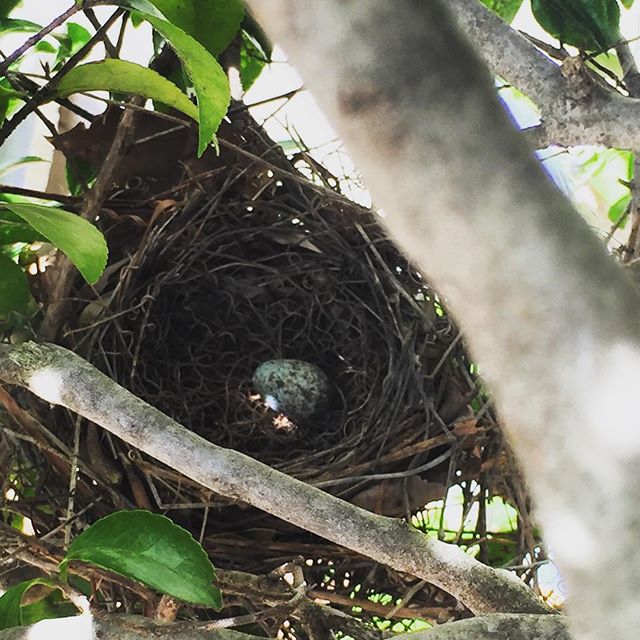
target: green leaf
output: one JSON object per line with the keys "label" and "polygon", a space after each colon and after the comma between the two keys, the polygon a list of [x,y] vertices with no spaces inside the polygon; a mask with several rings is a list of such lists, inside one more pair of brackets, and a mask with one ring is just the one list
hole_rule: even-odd
{"label": "green leaf", "polygon": [[511,23],[521,6],[523,0],[481,0],[484,5],[494,12],[506,22]]}
{"label": "green leaf", "polygon": [[228,108],[230,100],[230,93],[228,80],[222,68],[211,54],[198,42],[179,28],[167,22],[146,14],[145,19],[168,41],[182,62],[186,72],[190,78],[197,96],[199,115],[199,132],[198,157],[202,154],[214,136]]}
{"label": "green leaf", "polygon": [[626,220],[620,221],[621,217],[625,214],[632,200],[632,195],[629,193],[624,195],[610,206],[608,213],[608,218],[614,223],[618,224],[620,228],[624,228]]}
{"label": "green leaf", "polygon": [[101,232],[92,224],[73,213],[60,209],[28,203],[7,202],[2,205],[21,218],[37,231],[44,236],[64,253],[78,269],[87,282],[93,284],[98,280],[106,264],[108,252],[105,240]]}
{"label": "green leaf", "polygon": [[33,22],[26,20],[2,17],[0,20],[0,34],[8,33],[12,32],[17,33],[27,33],[38,32],[41,28],[41,26]]}
{"label": "green leaf", "polygon": [[65,164],[65,176],[70,195],[75,196],[83,196],[87,189],[90,188],[95,181],[98,171],[93,165],[77,157],[69,157]]}
{"label": "green leaf", "polygon": [[20,242],[25,243],[30,243],[38,241],[46,241],[46,238],[33,229],[31,226],[24,223],[16,223],[0,220],[0,245],[6,245]]}
{"label": "green leaf", "polygon": [[258,77],[267,63],[267,57],[265,53],[252,36],[243,31],[242,34],[242,42],[240,60],[240,77],[242,86],[245,91],[249,89]]}
{"label": "green leaf", "polygon": [[634,2],[634,0],[621,0],[622,5],[627,9],[630,9],[632,6]]}
{"label": "green leaf", "polygon": [[90,62],[74,68],[61,80],[57,87],[55,94],[59,97],[65,97],[74,93],[98,90],[126,93],[133,93],[155,100],[182,112],[195,120],[198,120],[198,109],[178,87],[155,71],[131,62],[113,59],[96,62]]}
{"label": "green leaf", "polygon": [[4,177],[4,175],[8,173],[12,170],[22,165],[37,162],[47,162],[44,159],[37,156],[24,156],[11,161],[0,164],[0,178]]}
{"label": "green leaf", "polygon": [[28,312],[29,305],[32,300],[27,277],[23,270],[7,256],[0,253],[0,321],[5,322],[14,313],[24,314]]}
{"label": "green leaf", "polygon": [[23,605],[21,609],[22,625],[30,625],[42,620],[68,617],[72,617],[80,613],[79,609],[66,599],[62,591],[58,588],[54,588],[48,595],[30,604]]}
{"label": "green leaf", "polygon": [[36,51],[43,53],[51,54],[55,54],[57,52],[57,48],[55,47],[49,42],[45,40],[41,40],[41,41],[37,43],[35,47]]}
{"label": "green leaf", "polygon": [[152,588],[185,601],[220,609],[222,604],[220,590],[211,583],[215,580],[214,568],[204,550],[187,531],[163,516],[140,510],[117,512],[103,518],[77,537],[69,547],[61,566],[61,571],[66,572],[70,560],[81,560],[136,580]]}
{"label": "green leaf", "polygon": [[0,598],[0,629],[5,629],[22,625],[21,611],[20,608],[23,595],[32,585],[32,581],[26,581],[18,584],[7,590]]}
{"label": "green leaf", "polygon": [[242,25],[242,29],[254,39],[265,54],[268,61],[271,61],[271,58],[273,50],[273,43],[266,33],[250,12],[246,11]]}
{"label": "green leaf", "polygon": [[55,39],[59,41],[60,45],[55,59],[54,67],[58,67],[66,60],[82,48],[91,39],[91,35],[89,31],[77,23],[67,23],[66,28],[66,34],[61,35],[57,34],[52,34]]}
{"label": "green leaf", "polygon": [[4,78],[0,78],[0,124],[16,109],[22,98],[22,94],[16,91],[9,85],[8,81],[5,76]]}
{"label": "green leaf", "polygon": [[531,8],[536,19],[543,28],[562,43],[572,45],[583,51],[599,52],[608,50],[620,37],[619,29],[620,9],[617,0],[531,0]]}
{"label": "green leaf", "polygon": [[244,14],[244,8],[241,0],[148,0],[159,9],[170,23],[178,27],[201,43],[211,54],[217,55],[223,52],[231,42],[241,25]]}
{"label": "green leaf", "polygon": [[12,12],[14,8],[21,4],[22,0],[0,0],[0,18],[5,18]]}
{"label": "green leaf", "polygon": [[[8,589],[0,598],[0,630],[34,623],[40,620],[73,615],[78,614],[78,609],[65,599],[58,585],[51,581],[43,578],[38,578],[22,582]],[[30,599],[35,598],[34,602],[24,605],[22,601],[29,590]]]}

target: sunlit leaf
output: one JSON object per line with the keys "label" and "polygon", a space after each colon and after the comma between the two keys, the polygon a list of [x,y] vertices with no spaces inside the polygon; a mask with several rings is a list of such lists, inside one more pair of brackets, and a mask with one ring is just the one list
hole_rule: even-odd
{"label": "sunlit leaf", "polygon": [[65,254],[78,269],[87,282],[95,283],[102,273],[106,264],[108,252],[105,240],[101,232],[89,222],[70,212],[60,209],[28,203],[7,202],[3,205],[45,237]]}
{"label": "sunlit leaf", "polygon": [[96,62],[90,62],[74,68],[61,80],[56,89],[56,96],[65,97],[74,93],[99,90],[124,93],[132,93],[152,99],[174,108],[194,119],[198,120],[198,109],[178,87],[155,71],[131,62],[113,59]]}
{"label": "sunlit leaf", "polygon": [[169,22],[178,27],[201,43],[211,54],[217,55],[224,51],[231,42],[240,27],[244,14],[244,8],[241,0],[148,0],[162,12]]}
{"label": "sunlit leaf", "polygon": [[99,520],[75,539],[69,548],[60,568],[66,573],[70,560],[81,560],[136,580],[157,590],[185,601],[220,609],[222,602],[219,589],[213,585],[215,574],[213,566],[201,545],[194,540],[190,533],[163,516],[140,510],[117,512]]}
{"label": "sunlit leaf", "polygon": [[222,68],[212,55],[197,41],[175,25],[151,16],[144,16],[152,25],[170,44],[181,61],[192,83],[197,97],[199,114],[199,132],[198,157],[202,154],[212,140],[228,108],[230,100],[230,93],[228,80]]}

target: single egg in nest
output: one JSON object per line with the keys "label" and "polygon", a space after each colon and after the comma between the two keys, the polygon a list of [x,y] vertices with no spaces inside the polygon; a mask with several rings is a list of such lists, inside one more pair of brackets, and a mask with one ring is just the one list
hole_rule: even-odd
{"label": "single egg in nest", "polygon": [[330,391],[330,385],[326,374],[316,366],[305,361],[288,359],[266,361],[257,367],[253,377],[253,382],[256,389],[270,408],[285,415],[293,420],[305,420],[316,416],[329,407]]}

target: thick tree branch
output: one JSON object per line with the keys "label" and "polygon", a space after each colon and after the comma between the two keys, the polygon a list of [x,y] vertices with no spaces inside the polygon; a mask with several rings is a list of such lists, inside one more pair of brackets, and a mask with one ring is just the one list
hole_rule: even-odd
{"label": "thick tree branch", "polygon": [[[44,621],[28,626],[12,628],[0,631],[0,640],[48,640],[52,638],[72,638],[76,640],[147,640],[151,638],[158,640],[260,640],[256,636],[225,629],[204,630],[186,625],[158,624],[149,619],[138,616],[106,614],[97,614],[93,618],[89,615]],[[503,640],[570,640],[565,619],[557,615],[543,616],[528,614],[493,614],[485,617],[475,618],[447,624],[427,631],[393,636],[398,640]]]}
{"label": "thick tree branch", "polygon": [[250,0],[250,5],[274,39],[284,47],[343,139],[357,166],[362,170],[376,202],[386,210],[385,223],[404,251],[425,271],[446,298],[463,329],[493,391],[510,436],[538,502],[541,522],[570,588],[573,623],[581,640],[623,636],[640,625],[640,547],[637,543],[637,524],[640,520],[640,419],[635,400],[640,370],[640,296],[575,211],[548,179],[496,100],[492,78],[469,43],[462,38],[448,7],[455,11],[462,3],[373,0],[364,12],[358,0],[324,0],[320,3],[302,3],[291,0]]}
{"label": "thick tree branch", "polygon": [[640,100],[625,97],[603,84],[589,81],[581,84],[578,91],[574,82],[563,74],[560,67],[548,58],[532,44],[489,10],[477,0],[457,0],[452,7],[458,24],[478,50],[493,72],[530,97],[540,108],[544,125],[543,134],[537,139],[540,146],[555,144],[566,146],[586,144],[599,144],[640,152]]}
{"label": "thick tree branch", "polygon": [[485,566],[470,557],[457,547],[430,538],[399,520],[375,515],[283,474],[238,452],[218,447],[186,429],[162,413],[131,394],[78,356],[58,346],[26,343],[17,347],[0,346],[0,380],[25,386],[46,401],[67,407],[110,431],[125,441],[209,488],[228,497],[243,501],[336,543],[361,553],[396,569],[422,578],[442,588],[459,599],[474,612],[549,612],[544,604],[513,574]]}
{"label": "thick tree branch", "polygon": [[525,614],[493,614],[485,616],[458,621],[439,626],[427,631],[393,636],[394,640],[571,640],[566,618],[560,615],[544,616]]}

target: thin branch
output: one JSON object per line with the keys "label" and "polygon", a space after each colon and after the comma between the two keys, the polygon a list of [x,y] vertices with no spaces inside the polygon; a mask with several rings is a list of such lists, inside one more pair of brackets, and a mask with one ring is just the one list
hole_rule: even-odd
{"label": "thin branch", "polygon": [[[85,197],[80,214],[85,220],[93,220],[98,214],[101,206],[112,187],[114,175],[120,163],[126,154],[133,138],[135,112],[128,109],[124,111],[113,141],[95,184]],[[69,259],[60,255],[57,267],[59,271],[49,296],[49,305],[39,331],[40,336],[45,340],[51,340],[56,337],[62,323],[69,304],[68,296],[75,276],[75,268]]]}
{"label": "thin branch", "polygon": [[10,120],[6,121],[0,130],[0,144],[1,146],[23,120],[38,107],[43,103],[50,99],[56,86],[69,71],[76,66],[78,62],[82,60],[101,39],[112,25],[126,11],[123,9],[117,9],[107,20],[88,42],[66,61],[57,73],[30,98],[23,106]]}
{"label": "thin branch", "polygon": [[482,56],[492,72],[499,76],[531,98],[541,111],[544,128],[538,130],[537,144],[542,147],[554,144],[569,146],[584,144],[600,144],[611,147],[640,151],[640,101],[622,95],[595,78],[586,85],[586,92],[581,95],[576,93],[569,78],[564,76],[560,67],[545,55],[523,36],[504,22],[477,0],[457,0],[453,8],[453,15],[459,27]]}
{"label": "thin branch", "polygon": [[11,54],[6,57],[0,64],[0,75],[4,75],[9,67],[25,53],[30,48],[36,44],[52,31],[62,25],[68,19],[83,9],[80,3],[74,3],[72,6],[35,34],[29,38]]}

